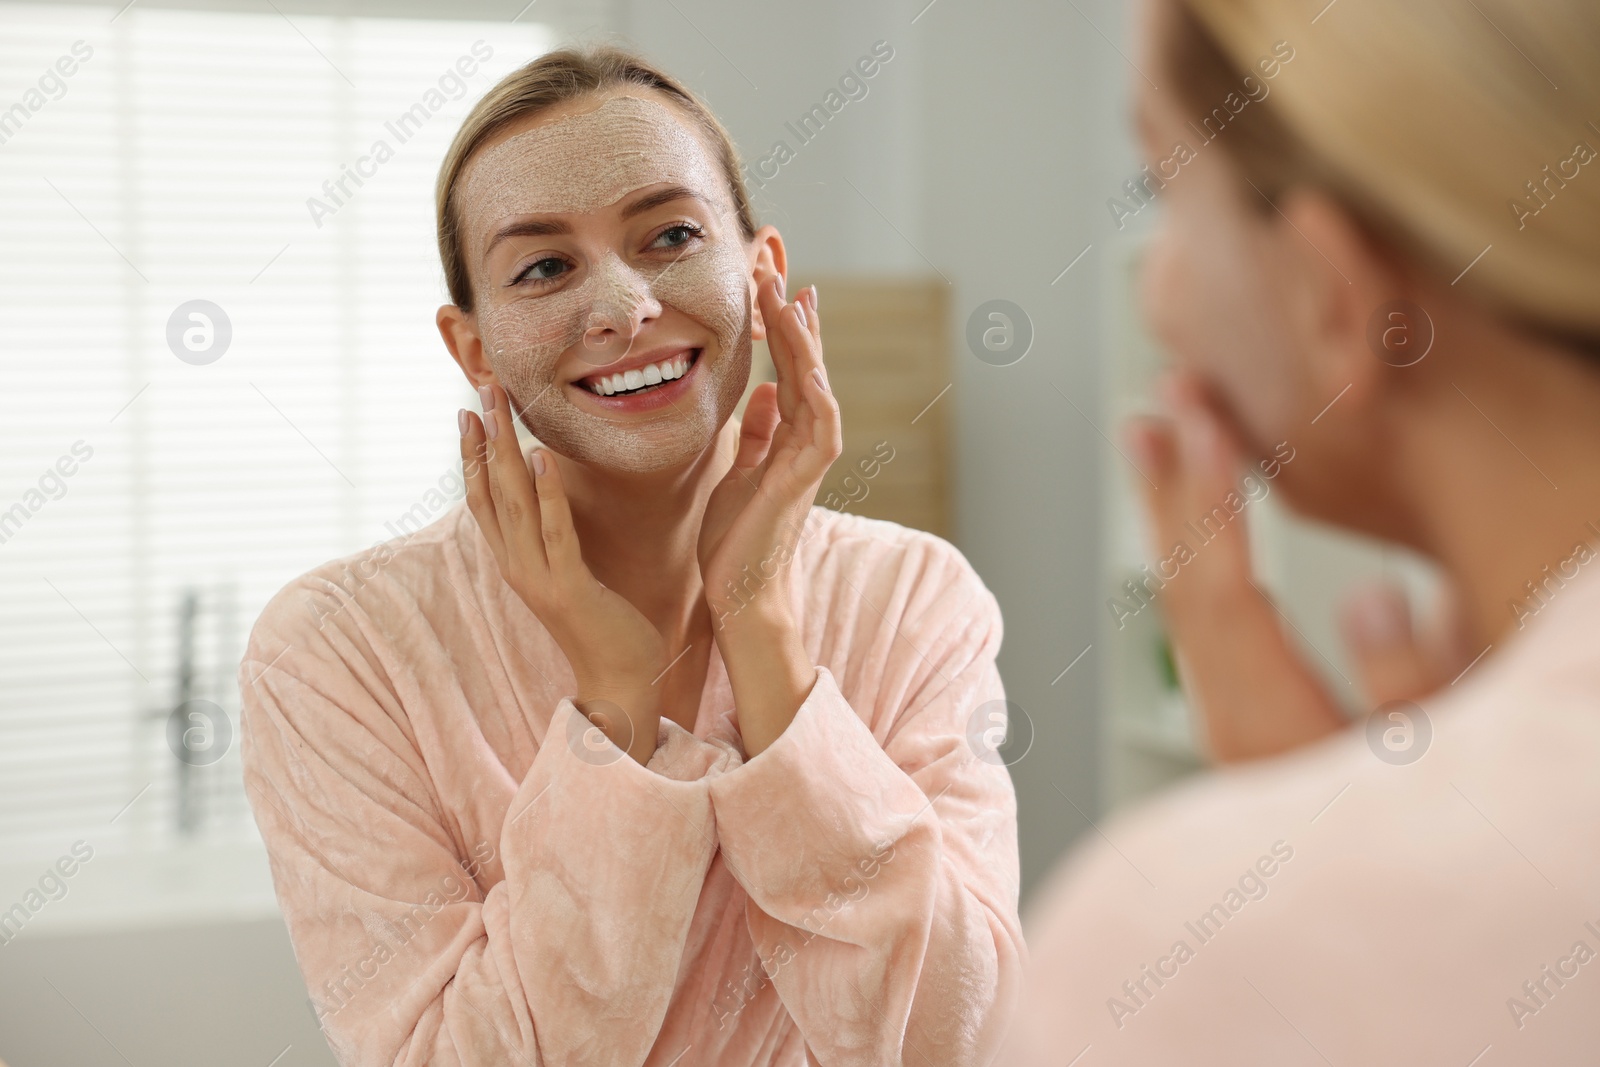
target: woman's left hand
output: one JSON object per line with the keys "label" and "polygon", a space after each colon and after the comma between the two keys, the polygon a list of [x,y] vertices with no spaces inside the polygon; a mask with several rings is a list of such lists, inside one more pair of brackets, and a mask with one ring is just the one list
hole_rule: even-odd
{"label": "woman's left hand", "polygon": [[757,296],[778,381],[758,385],[748,402],[733,466],[709,496],[697,546],[702,578],[733,688],[747,751],[752,756],[782,732],[808,690],[814,671],[801,646],[791,590],[791,567],[811,507],[826,472],[842,450],[841,413],[825,377],[814,286],[789,305],[783,302],[780,278],[759,285]]}

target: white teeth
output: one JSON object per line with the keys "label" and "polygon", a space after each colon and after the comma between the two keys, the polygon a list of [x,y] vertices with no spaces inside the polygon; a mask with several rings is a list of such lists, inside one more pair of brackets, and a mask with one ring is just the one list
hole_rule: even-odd
{"label": "white teeth", "polygon": [[655,385],[682,377],[687,371],[690,361],[688,357],[680,356],[659,363],[589,380],[592,391],[600,395],[610,396],[617,393]]}

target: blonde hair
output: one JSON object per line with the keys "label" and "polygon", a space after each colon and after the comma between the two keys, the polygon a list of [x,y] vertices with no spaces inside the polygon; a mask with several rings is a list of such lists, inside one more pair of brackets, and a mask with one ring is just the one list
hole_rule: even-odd
{"label": "blonde hair", "polygon": [[1586,348],[1600,344],[1600,6],[1592,0],[1340,0],[1313,19],[1304,0],[1179,0],[1182,23],[1166,45],[1187,103],[1210,109],[1207,49],[1225,56],[1234,81],[1283,40],[1295,51],[1254,118],[1254,134],[1223,137],[1224,146],[1268,197],[1299,183],[1316,183],[1348,203],[1376,234],[1501,307],[1508,317]]}
{"label": "blonde hair", "polygon": [[644,87],[663,94],[686,111],[702,128],[727,179],[741,234],[747,242],[755,237],[756,225],[733,140],[706,105],[685,86],[635,53],[609,44],[584,48],[568,48],[547,53],[506,76],[473,106],[444,156],[435,189],[438,244],[447,288],[452,302],[466,312],[473,311],[473,294],[461,240],[459,213],[455,200],[457,185],[474,153],[489,139],[512,124],[570,100],[623,87]]}

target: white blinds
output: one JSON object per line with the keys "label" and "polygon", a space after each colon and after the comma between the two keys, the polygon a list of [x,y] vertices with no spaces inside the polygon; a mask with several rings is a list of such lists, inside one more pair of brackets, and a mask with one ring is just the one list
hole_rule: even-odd
{"label": "white blinds", "polygon": [[[469,396],[431,321],[444,296],[432,229],[432,183],[444,149],[472,101],[505,73],[551,46],[551,32],[525,15],[516,23],[387,19],[163,9],[0,3],[0,857],[55,856],[80,837],[109,850],[161,847],[177,836],[180,767],[166,744],[166,716],[182,693],[216,702],[237,722],[236,668],[249,627],[269,595],[307,568],[393,535],[384,527],[422,501],[456,462],[454,412]],[[187,768],[190,818],[203,836],[254,835],[239,791],[236,729],[233,748],[216,764]],[[213,362],[168,342],[169,316],[197,299],[220,307],[232,329],[227,350]],[[190,687],[180,688],[180,621],[193,598]],[[323,182],[338,182],[348,166],[367,175],[333,205]],[[306,202],[314,196],[337,209],[317,224]],[[382,140],[393,157],[362,162]],[[177,334],[202,322],[180,316]]]}

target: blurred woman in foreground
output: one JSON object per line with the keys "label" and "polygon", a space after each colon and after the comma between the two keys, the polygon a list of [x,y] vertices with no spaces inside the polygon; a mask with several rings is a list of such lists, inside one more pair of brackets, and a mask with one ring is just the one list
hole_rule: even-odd
{"label": "blurred woman in foreground", "polygon": [[[1104,827],[1045,886],[1031,915],[1032,994],[1015,1031],[1015,1064],[1434,1064],[1593,1063],[1600,1040],[1600,553],[1600,288],[1600,13],[1590,0],[1298,4],[1282,0],[1150,0],[1143,22],[1138,110],[1141,141],[1165,214],[1144,266],[1144,305],[1177,366],[1164,391],[1169,414],[1129,428],[1162,558],[1190,544],[1158,595],[1212,754],[1229,766]],[[1275,480],[1299,513],[1418,550],[1437,563],[1460,601],[1454,641],[1437,645],[1414,636],[1404,614],[1380,599],[1349,623],[1376,713],[1351,725],[1252,576],[1242,520],[1201,546],[1186,529],[1239,490],[1238,475],[1286,442],[1294,452]]]}

